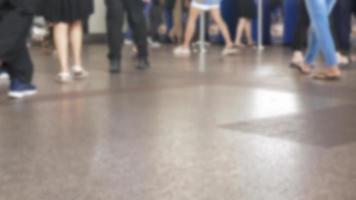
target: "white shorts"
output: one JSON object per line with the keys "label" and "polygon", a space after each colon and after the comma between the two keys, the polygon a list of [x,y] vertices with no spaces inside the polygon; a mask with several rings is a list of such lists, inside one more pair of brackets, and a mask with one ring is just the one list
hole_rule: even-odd
{"label": "white shorts", "polygon": [[191,6],[197,9],[201,10],[206,11],[218,8],[220,8],[220,4],[207,4],[199,3],[195,1],[192,1]]}

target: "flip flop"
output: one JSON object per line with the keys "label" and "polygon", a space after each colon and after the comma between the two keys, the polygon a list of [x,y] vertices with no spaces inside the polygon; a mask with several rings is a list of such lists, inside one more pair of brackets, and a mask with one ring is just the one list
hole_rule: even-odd
{"label": "flip flop", "polygon": [[296,63],[290,63],[290,67],[296,69],[301,73],[306,75],[309,74],[311,73],[309,72],[305,72],[303,68],[300,64]]}
{"label": "flip flop", "polygon": [[313,76],[312,78],[316,80],[332,81],[337,81],[341,79],[341,76],[335,75],[328,75],[322,72],[314,75]]}

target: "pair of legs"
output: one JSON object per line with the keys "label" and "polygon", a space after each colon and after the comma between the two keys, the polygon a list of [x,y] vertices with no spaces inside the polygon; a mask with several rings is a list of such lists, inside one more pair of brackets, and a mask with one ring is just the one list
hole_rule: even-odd
{"label": "pair of legs", "polygon": [[128,21],[133,34],[133,38],[137,48],[139,60],[145,60],[145,65],[141,63],[141,66],[139,62],[138,68],[148,68],[147,56],[148,57],[147,31],[146,20],[144,16],[143,9],[144,4],[143,4],[142,0],[106,0],[105,3],[106,3],[107,13],[106,19],[108,34],[108,38],[109,52],[108,57],[111,62],[112,66],[112,72],[119,72],[119,64],[121,60],[121,54],[124,37],[122,30],[124,22],[124,15],[126,11],[128,17]]}
{"label": "pair of legs", "polygon": [[341,65],[344,65],[349,64],[349,56],[351,48],[351,37],[350,39],[351,33],[352,5],[354,0],[338,0],[336,4],[332,15],[333,27],[335,39],[337,45],[338,53],[338,60]]}
{"label": "pair of legs", "polygon": [[291,60],[291,64],[294,65],[300,65],[304,63],[305,62],[304,57],[304,53],[303,53],[307,45],[307,39],[310,22],[307,9],[304,0],[299,0],[299,9],[298,7],[299,12],[296,29],[295,32],[292,45],[293,55]]}
{"label": "pair of legs", "polygon": [[243,47],[242,40],[243,36],[245,35],[247,39],[247,42],[248,46],[252,46],[254,43],[252,37],[252,30],[251,25],[252,27],[251,19],[246,18],[244,17],[240,17],[237,28],[236,36],[235,45],[239,47]]}
{"label": "pair of legs", "polygon": [[148,55],[147,33],[147,29],[146,22],[143,11],[144,5],[142,0],[106,0],[105,3],[106,3],[107,13],[106,19],[108,34],[108,38],[109,52],[108,57],[110,61],[110,73],[119,73],[121,70],[121,54],[124,37],[122,30],[124,19],[125,10],[127,12],[128,20],[131,30],[132,28],[134,43],[135,41],[138,53],[138,61],[137,69],[144,70],[149,68]]}
{"label": "pair of legs", "polygon": [[326,68],[324,70],[323,74],[328,77],[338,77],[342,74],[337,65],[338,61],[336,55],[336,50],[329,24],[329,16],[331,13],[336,2],[336,0],[305,0],[307,7],[312,26],[310,34],[310,39],[308,45],[308,50],[305,57],[305,64],[302,69],[307,74],[314,63],[320,51],[321,52],[325,61]]}
{"label": "pair of legs", "polygon": [[29,14],[22,13],[16,9],[12,9],[8,11],[7,10],[5,15],[1,17],[0,26],[0,54],[2,67],[9,73],[11,81],[19,81],[25,84],[31,84],[32,80],[33,72],[33,64],[28,51],[26,44],[27,36],[30,30],[32,23],[33,16]]}
{"label": "pair of legs", "polygon": [[[54,23],[53,28],[54,36],[54,40],[57,51],[61,69],[60,76],[65,79],[70,77],[69,56],[70,48],[72,51],[73,59],[73,63],[75,72],[81,73],[84,69],[82,67],[82,57],[83,35],[83,27],[81,19],[73,22],[58,22]],[[63,77],[67,75],[69,77]],[[67,80],[62,80],[65,81]]]}
{"label": "pair of legs", "polygon": [[[183,46],[181,47],[188,49],[190,46],[190,44],[196,29],[196,22],[199,16],[199,15],[204,11],[200,9],[193,6],[190,9],[189,14],[184,41]],[[233,43],[229,32],[226,24],[223,19],[221,15],[220,9],[219,7],[215,7],[210,10],[210,12],[212,17],[221,31],[225,40],[227,49],[228,48],[232,48],[233,47]]]}
{"label": "pair of legs", "polygon": [[33,69],[33,64],[26,44],[27,40],[27,36],[30,30],[32,23],[33,15],[25,13],[16,8],[3,6],[2,8],[0,4],[0,55],[1,61],[0,65],[9,73],[11,82],[10,87],[9,96],[13,98],[22,98],[28,96],[34,95],[37,91],[36,87],[32,85]]}

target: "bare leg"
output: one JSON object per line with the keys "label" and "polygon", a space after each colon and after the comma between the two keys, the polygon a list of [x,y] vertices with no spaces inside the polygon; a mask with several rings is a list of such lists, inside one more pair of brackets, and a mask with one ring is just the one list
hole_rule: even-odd
{"label": "bare leg", "polygon": [[189,16],[186,29],[184,41],[183,46],[183,48],[189,48],[190,46],[191,41],[196,29],[196,22],[201,12],[202,11],[196,8],[192,7],[191,7],[189,12]]}
{"label": "bare leg", "polygon": [[253,46],[254,44],[254,42],[252,36],[252,27],[251,29],[252,24],[250,19],[247,19],[245,25],[245,31],[247,39],[248,44],[249,46]]}
{"label": "bare leg", "polygon": [[243,46],[242,42],[242,38],[244,33],[244,29],[246,22],[245,18],[240,18],[239,21],[237,29],[236,36],[235,44],[239,47]]}
{"label": "bare leg", "polygon": [[82,21],[78,20],[78,21],[73,22],[70,27],[70,39],[72,50],[73,56],[74,66],[82,66],[82,48],[83,36],[83,32]]}
{"label": "bare leg", "polygon": [[68,29],[69,25],[66,23],[56,23],[54,26],[54,39],[57,51],[58,51],[58,56],[61,68],[61,73],[67,73],[69,72],[68,59]]}
{"label": "bare leg", "polygon": [[222,18],[221,13],[219,8],[215,8],[217,9],[213,9],[210,11],[212,16],[214,20],[218,26],[222,33],[226,43],[226,47],[230,47],[229,48],[233,47],[233,44],[230,33],[229,32],[226,24]]}

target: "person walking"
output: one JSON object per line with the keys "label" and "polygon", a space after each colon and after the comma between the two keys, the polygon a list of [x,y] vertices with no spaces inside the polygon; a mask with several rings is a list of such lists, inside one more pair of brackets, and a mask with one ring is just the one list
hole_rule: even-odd
{"label": "person walking", "polygon": [[110,73],[120,73],[121,69],[121,63],[122,57],[121,53],[123,44],[124,36],[122,30],[124,22],[124,15],[126,11],[130,28],[131,28],[133,34],[133,38],[138,52],[137,57],[138,58],[137,69],[142,70],[147,70],[150,66],[148,59],[148,54],[147,29],[146,20],[143,12],[144,2],[141,0],[105,0],[107,10],[107,14],[106,18],[108,41],[109,51],[108,56],[110,63]]}
{"label": "person walking", "polygon": [[[84,69],[82,59],[83,33],[83,20],[85,19],[93,13],[93,0],[42,0],[42,12],[47,21],[49,21],[53,26],[54,41],[58,56],[61,69],[56,80],[62,83],[67,83],[77,79],[81,79],[88,76],[88,72]],[[70,46],[72,50],[73,60],[73,66],[70,68],[69,60],[69,56]]]}
{"label": "person walking", "polygon": [[0,64],[8,73],[10,77],[10,88],[8,94],[9,97],[14,98],[22,98],[33,95],[37,93],[37,88],[32,84],[33,72],[33,65],[27,46],[27,37],[31,27],[34,15],[37,11],[39,0],[0,0]]}
{"label": "person walking", "polygon": [[221,0],[192,0],[187,25],[183,44],[174,50],[174,54],[178,56],[188,56],[191,54],[190,45],[192,39],[196,29],[196,22],[201,12],[208,11],[210,12],[212,17],[221,31],[226,43],[225,47],[222,53],[224,55],[229,55],[237,53],[237,49],[234,48],[234,45],[229,32],[227,26],[222,17],[220,9]]}
{"label": "person walking", "polygon": [[341,72],[338,66],[338,62],[336,54],[336,50],[332,35],[330,28],[329,20],[329,16],[335,6],[336,0],[305,0],[311,23],[311,27],[310,40],[308,44],[308,50],[305,57],[305,63],[297,68],[304,74],[309,74],[319,52],[321,52],[325,61],[325,65],[324,69],[320,72],[315,74],[312,78],[323,80],[337,80],[341,78]]}
{"label": "person walking", "polygon": [[243,36],[246,36],[247,42],[247,46],[254,46],[254,42],[252,38],[252,20],[256,18],[256,6],[253,0],[239,0],[238,9],[239,19],[236,34],[235,45],[240,48],[246,47],[245,46],[242,41]]}

